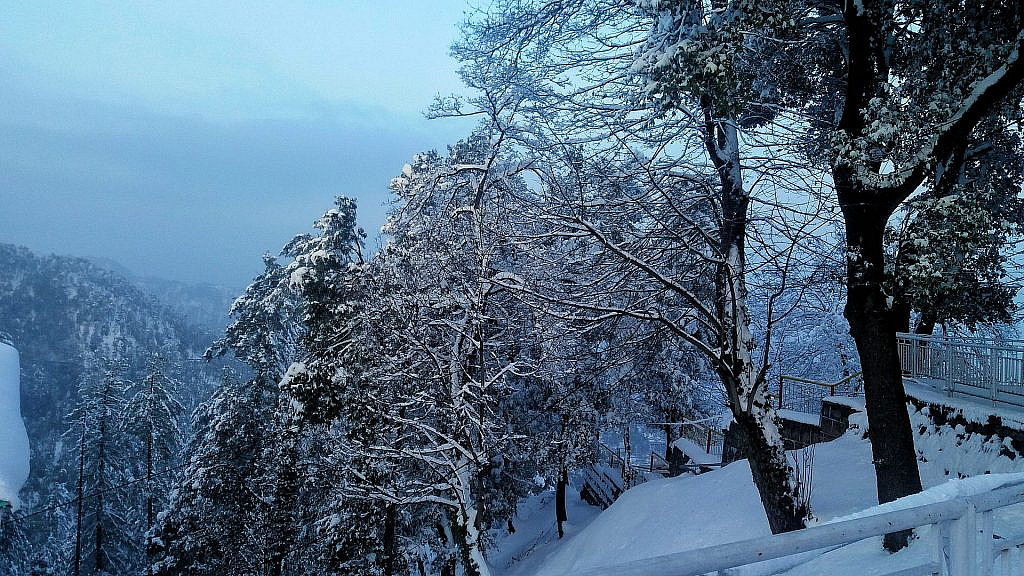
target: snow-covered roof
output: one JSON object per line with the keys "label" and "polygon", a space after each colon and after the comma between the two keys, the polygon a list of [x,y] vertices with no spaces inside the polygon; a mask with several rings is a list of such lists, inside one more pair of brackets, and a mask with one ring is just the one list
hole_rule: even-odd
{"label": "snow-covered roof", "polygon": [[19,505],[18,492],[27,480],[29,472],[29,445],[28,438],[20,410],[20,364],[18,351],[10,345],[0,343],[0,500],[8,501],[16,509]]}
{"label": "snow-covered roof", "polygon": [[721,463],[721,457],[717,457],[709,454],[705,451],[703,447],[684,437],[678,439],[672,443],[673,447],[678,449],[689,458],[692,463],[699,466],[704,465],[711,465]]}
{"label": "snow-covered roof", "polygon": [[818,426],[820,421],[820,416],[817,414],[812,414],[789,409],[779,409],[777,412],[778,416],[782,419],[814,426]]}
{"label": "snow-covered roof", "polygon": [[863,412],[865,409],[865,399],[861,396],[856,397],[844,396],[827,396],[822,400],[830,403],[849,407],[855,410]]}

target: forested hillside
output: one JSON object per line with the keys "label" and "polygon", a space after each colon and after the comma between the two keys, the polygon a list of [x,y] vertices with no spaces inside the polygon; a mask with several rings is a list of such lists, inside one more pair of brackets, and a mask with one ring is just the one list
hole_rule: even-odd
{"label": "forested hillside", "polygon": [[[21,495],[27,518],[4,521],[15,526],[28,544],[7,552],[29,554],[18,561],[40,560],[55,566],[68,565],[76,534],[76,507],[72,501],[81,485],[83,494],[117,485],[138,477],[145,468],[144,437],[130,427],[148,416],[148,407],[139,405],[139,390],[155,378],[176,384],[168,401],[183,406],[176,414],[177,421],[165,423],[176,447],[161,466],[176,463],[178,435],[187,431],[184,406],[193,406],[211,390],[205,364],[197,361],[208,343],[199,331],[125,279],[81,259],[58,256],[39,256],[17,246],[0,244],[0,329],[21,354],[22,411],[31,444],[31,475]],[[138,484],[132,489],[114,491],[112,497],[124,507],[117,510],[109,531],[136,535],[140,542],[123,544],[124,566],[139,565],[141,558],[131,551],[141,549],[141,522],[130,502],[139,497]],[[79,474],[80,467],[92,471],[103,457],[107,478]],[[93,437],[104,426],[104,438]],[[95,512],[83,513],[95,522]],[[102,443],[106,454],[98,455]]]}
{"label": "forested hillside", "polygon": [[[922,470],[939,470],[914,442],[963,445],[965,429],[926,438],[908,411],[906,379],[925,378],[951,396],[958,376],[989,403],[1024,399],[1024,351],[1010,346],[1024,274],[1024,4],[1017,0],[761,0],[482,0],[465,12],[450,52],[463,88],[426,104],[427,116],[460,128],[414,148],[406,118],[377,114],[390,83],[406,96],[431,76],[417,60],[426,38],[401,54],[369,25],[396,22],[428,4],[331,3],[330,9],[233,7],[206,19],[168,4],[127,26],[81,26],[119,38],[110,54],[135,56],[123,47],[170,41],[145,55],[174,58],[154,78],[149,60],[118,73],[147,85],[135,116],[109,102],[101,116],[73,113],[56,123],[48,106],[9,154],[14,160],[18,201],[67,184],[39,159],[56,156],[102,199],[119,198],[118,225],[92,232],[124,238],[146,229],[163,251],[132,244],[136,265],[177,264],[182,275],[210,248],[234,247],[217,265],[240,271],[261,260],[255,246],[280,245],[238,297],[229,290],[123,277],[87,262],[0,244],[0,339],[21,351],[23,409],[32,445],[32,472],[19,510],[0,510],[0,573],[177,576],[489,576],[572,534],[574,494],[602,508],[655,475],[711,474],[677,486],[728,483],[719,500],[751,496],[714,539],[728,544],[730,527],[764,515],[766,532],[798,536],[845,491],[833,483],[824,502],[812,499],[814,448],[828,426],[846,429],[855,407],[868,430],[846,440],[864,502],[892,503],[923,492]],[[557,566],[614,565],[597,551],[614,537],[596,521],[600,542],[568,546]],[[884,559],[912,545],[915,525],[887,523],[870,553]],[[48,155],[27,144],[63,124],[83,131]],[[356,197],[382,202],[379,235],[360,226]],[[703,517],[658,519],[658,526],[712,521],[719,502],[705,502]],[[393,132],[405,157],[365,154]],[[195,58],[217,60],[205,79],[180,47],[196,45]],[[190,109],[205,94],[223,98],[203,116]],[[181,231],[168,243],[150,217],[169,214],[166,229]],[[973,521],[964,516],[955,538],[975,543]],[[93,7],[74,24],[104,22]],[[644,498],[643,516],[658,514],[655,498]],[[519,555],[496,547],[512,540],[524,544]],[[380,160],[391,171],[362,178]],[[359,94],[330,94],[341,85],[357,86]],[[65,230],[47,226],[41,246]],[[45,53],[29,42],[20,54]],[[231,27],[204,35],[204,25]]]}

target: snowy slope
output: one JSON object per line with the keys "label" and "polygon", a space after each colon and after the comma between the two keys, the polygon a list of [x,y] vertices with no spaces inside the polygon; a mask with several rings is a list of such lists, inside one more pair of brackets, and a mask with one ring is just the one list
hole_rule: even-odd
{"label": "snowy slope", "polygon": [[[560,541],[552,540],[529,551],[529,561],[513,566],[504,574],[552,576],[587,567],[607,566],[640,559],[770,534],[746,461],[739,461],[707,474],[652,481],[630,490],[587,525],[577,524],[575,533]],[[922,455],[921,472],[924,487],[939,487],[915,498],[939,499],[994,482],[1008,481],[991,477],[947,482],[960,476],[975,476],[987,473],[1024,472],[1024,458],[1008,458],[999,454],[1005,443],[947,428],[930,427],[925,415],[914,411],[911,416],[914,429],[928,433],[915,439]],[[838,440],[814,446],[811,502],[816,524],[876,507],[877,497],[869,442],[861,435],[866,425],[862,416],[853,416],[856,427]],[[930,552],[928,540],[919,540],[907,550],[893,557],[883,553],[877,538],[834,551],[807,566],[793,571],[792,575],[829,574],[869,574],[872,568],[892,567],[919,559]],[[1024,510],[1014,510],[1014,523],[1024,525]]]}
{"label": "snowy slope", "polygon": [[20,410],[20,367],[18,350],[0,342],[0,500],[7,500],[16,508],[19,504],[17,494],[28,478],[29,470],[29,445],[28,438]]}

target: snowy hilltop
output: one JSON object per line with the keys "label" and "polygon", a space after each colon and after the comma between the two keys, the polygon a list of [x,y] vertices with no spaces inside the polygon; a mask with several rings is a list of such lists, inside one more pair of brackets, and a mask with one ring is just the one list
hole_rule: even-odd
{"label": "snowy hilltop", "polygon": [[9,501],[14,508],[20,506],[17,494],[28,478],[29,472],[29,442],[20,409],[20,366],[18,350],[0,342],[0,501]]}

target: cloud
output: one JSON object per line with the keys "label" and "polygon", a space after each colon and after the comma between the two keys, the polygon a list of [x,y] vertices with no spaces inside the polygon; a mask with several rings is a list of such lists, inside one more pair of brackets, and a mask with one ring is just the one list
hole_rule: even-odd
{"label": "cloud", "polygon": [[191,281],[211,281],[239,287],[260,270],[259,255],[265,251],[275,252],[294,234],[306,231],[339,193],[358,198],[362,223],[372,232],[382,223],[388,182],[412,153],[449,144],[469,131],[466,124],[410,118],[380,110],[362,110],[357,107],[321,117],[217,122],[204,119],[155,113],[141,108],[75,100],[53,100],[14,90],[0,110],[0,198],[0,241],[23,244],[39,251],[110,257],[141,273]]}

